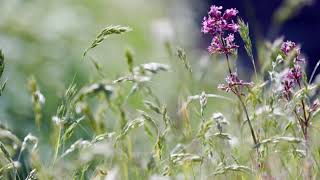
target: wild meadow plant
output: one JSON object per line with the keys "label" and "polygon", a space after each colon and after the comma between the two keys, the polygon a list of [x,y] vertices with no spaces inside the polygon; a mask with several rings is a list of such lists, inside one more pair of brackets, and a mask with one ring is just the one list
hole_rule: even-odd
{"label": "wild meadow plant", "polygon": [[[246,82],[242,80],[238,77],[237,72],[234,72],[231,67],[230,62],[229,56],[236,51],[239,46],[234,43],[235,38],[233,33],[237,33],[240,29],[240,25],[235,22],[231,19],[237,16],[238,12],[236,9],[226,9],[224,13],[221,12],[223,6],[217,6],[213,5],[208,13],[208,17],[204,17],[202,31],[204,33],[213,36],[211,45],[208,48],[209,53],[213,54],[217,53],[225,55],[227,60],[228,70],[229,74],[227,75],[226,80],[227,84],[219,84],[218,88],[227,92],[231,92],[236,95],[242,107],[246,117],[246,120],[249,126],[254,145],[257,150],[257,157],[260,157],[259,152],[260,154],[258,142],[259,142],[256,136],[256,133],[250,119],[248,110],[243,98],[247,97],[243,91],[244,88],[250,89],[254,85],[253,82]],[[247,47],[247,51],[251,51],[251,47]],[[244,27],[241,31],[247,31]],[[228,32],[232,32],[226,36]],[[252,54],[249,56],[252,57]]]}
{"label": "wild meadow plant", "polygon": [[[230,55],[236,52],[236,50],[239,46],[234,43],[235,38],[233,33],[239,33],[244,42],[247,53],[252,62],[254,70],[256,76],[258,76],[252,52],[252,48],[251,41],[249,37],[249,30],[247,25],[239,18],[237,24],[231,19],[237,16],[238,12],[235,8],[227,9],[222,13],[222,6],[218,6],[212,5],[207,17],[204,17],[202,25],[202,32],[205,34],[210,34],[212,37],[212,41],[207,51],[212,54],[222,54],[226,55],[228,74],[226,80],[227,84],[222,84],[218,86],[218,88],[227,92],[231,92],[236,95],[243,109],[250,131],[257,154],[256,159],[258,163],[257,173],[268,169],[263,164],[264,159],[262,150],[260,150],[261,142],[265,143],[269,141],[259,139],[256,134],[257,134],[258,128],[253,126],[249,114],[246,102],[251,102],[248,98],[248,94],[254,93],[253,89],[255,88],[253,82],[245,82],[238,77],[238,73],[233,71],[230,64]],[[310,129],[311,119],[315,116],[315,112],[319,111],[319,100],[315,97],[310,96],[310,90],[313,88],[311,84],[314,73],[318,66],[315,69],[309,81],[307,81],[306,75],[303,71],[303,65],[305,61],[301,54],[300,47],[296,45],[296,43],[289,41],[281,43],[280,52],[275,62],[272,62],[273,69],[283,63],[285,68],[283,75],[277,77],[281,82],[280,88],[278,89],[280,93],[276,96],[274,100],[281,101],[285,98],[286,107],[292,104],[291,113],[294,114],[297,123],[303,136],[305,149],[304,154],[306,161],[304,165],[304,179],[312,179],[312,161],[310,157],[309,145],[310,141],[308,131]],[[273,176],[267,173],[264,178],[270,179]],[[243,92],[243,88],[247,89],[247,94]],[[279,138],[286,140],[293,140],[290,138]],[[274,71],[270,71],[270,75],[273,75]],[[226,35],[228,32],[232,32],[230,34]]]}
{"label": "wild meadow plant", "polygon": [[[97,70],[100,78],[83,86],[77,84],[74,78],[62,96],[57,110],[50,120],[45,119],[43,108],[47,102],[35,77],[30,78],[28,85],[31,93],[31,100],[37,132],[31,132],[21,140],[8,127],[0,126],[0,175],[1,179],[103,179],[107,180],[136,179],[164,180],[171,179],[319,179],[320,152],[319,143],[316,138],[319,124],[320,103],[318,98],[319,92],[319,84],[315,72],[320,64],[320,60],[308,80],[304,70],[306,61],[301,52],[301,47],[296,43],[279,38],[272,42],[266,42],[264,46],[257,48],[265,56],[258,66],[254,54],[248,24],[238,17],[239,11],[234,8],[223,10],[222,6],[213,5],[203,20],[201,32],[210,36],[212,40],[208,48],[208,54],[225,59],[225,83],[211,88],[211,93],[202,91],[186,97],[181,91],[184,100],[173,105],[165,101],[166,98],[158,95],[152,84],[157,81],[156,77],[166,73],[172,76],[188,76],[191,85],[198,80],[195,75],[200,69],[187,58],[190,52],[178,47],[174,58],[172,54],[174,45],[171,41],[165,43],[170,60],[170,65],[159,62],[152,62],[137,64],[136,57],[131,49],[126,50],[123,57],[127,64],[127,70],[116,77],[106,77],[103,67],[90,55],[92,49],[96,48],[110,36],[128,33],[133,30],[125,26],[108,26],[98,34],[96,38],[83,54],[83,62],[89,59]],[[240,44],[236,44],[236,39],[241,37],[253,70],[251,81],[244,80],[234,64]],[[4,55],[0,50],[0,79],[4,70]],[[221,106],[221,112],[210,106],[210,102],[226,104]],[[174,70],[181,68],[179,63],[183,64],[183,72]],[[49,129],[43,128],[45,123],[49,123]],[[2,84],[0,94],[3,92],[5,83]],[[215,88],[223,91],[215,93]],[[180,60],[176,65],[174,60]],[[193,105],[196,100],[199,105]],[[165,81],[174,81],[170,78]]]}

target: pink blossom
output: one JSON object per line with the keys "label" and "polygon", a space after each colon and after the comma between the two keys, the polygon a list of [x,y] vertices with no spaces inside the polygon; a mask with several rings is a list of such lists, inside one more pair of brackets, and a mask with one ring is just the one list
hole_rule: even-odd
{"label": "pink blossom", "polygon": [[230,33],[227,37],[223,37],[226,32],[230,32],[235,33],[239,31],[239,25],[232,20],[238,13],[238,12],[239,11],[234,8],[228,9],[224,11],[222,16],[222,11],[220,11],[224,8],[222,6],[218,6],[212,5],[208,14],[209,15],[203,18],[203,19],[201,31],[205,34],[210,34],[214,37],[212,37],[212,41],[209,47],[208,46],[208,51],[212,54],[218,53],[219,54],[229,54],[235,51],[238,47],[234,42],[234,35]]}
{"label": "pink blossom", "polygon": [[233,22],[232,19],[234,17],[238,14],[237,10],[232,8],[228,9],[224,12],[223,17],[221,14],[222,6],[218,6],[212,5],[208,14],[208,16],[203,18],[202,27],[201,31],[206,34],[209,33],[213,35],[220,35],[227,31],[237,32],[239,29],[239,25]]}
{"label": "pink blossom", "polygon": [[218,32],[222,32],[225,25],[223,24],[226,23],[220,20],[216,20],[211,18],[204,17],[202,24],[202,28],[201,31],[205,34],[217,34]]}
{"label": "pink blossom", "polygon": [[291,41],[287,41],[283,43],[282,43],[281,47],[281,51],[286,55],[288,55],[290,51],[291,52],[296,46],[297,45],[293,42]]}
{"label": "pink blossom", "polygon": [[237,24],[233,22],[231,23],[226,25],[225,29],[229,31],[235,32],[234,33],[239,31],[240,26]]}
{"label": "pink blossom", "polygon": [[302,77],[303,73],[302,74],[301,67],[299,65],[295,65],[294,67],[289,69],[289,70],[283,78],[281,83],[283,87],[282,92],[284,96],[287,100],[290,100],[291,94],[293,90],[293,89],[298,83],[300,87],[300,81]]}
{"label": "pink blossom", "polygon": [[216,18],[220,18],[221,17],[221,13],[220,9],[221,11],[223,7],[222,6],[218,6],[212,5],[210,8],[210,10],[208,14],[212,17]]}
{"label": "pink blossom", "polygon": [[229,34],[228,36],[221,41],[221,39],[219,37],[215,36],[213,37],[211,45],[208,47],[208,51],[212,54],[218,53],[219,54],[229,54],[234,52],[238,47],[234,42],[234,34]]}
{"label": "pink blossom", "polygon": [[292,52],[296,53],[293,55],[295,56],[294,59],[294,63],[304,63],[304,60],[301,55],[301,51],[300,47],[296,45],[297,44],[291,41],[285,41],[287,42],[283,42],[281,46],[281,50],[286,56],[290,55],[288,54]]}
{"label": "pink blossom", "polygon": [[224,13],[223,18],[225,19],[229,19],[234,17],[240,12],[238,10],[234,8],[229,8],[231,9],[226,9],[226,11]]}
{"label": "pink blossom", "polygon": [[208,48],[208,50],[211,54],[215,54],[216,53],[221,54],[225,52],[224,49],[223,43],[220,40],[217,36],[214,36],[212,40],[211,44]]}
{"label": "pink blossom", "polygon": [[301,51],[299,47],[294,42],[290,41],[285,41],[287,42],[283,42],[281,46],[281,51],[285,54],[283,55],[287,56],[291,53],[294,53],[293,65],[286,74],[283,78],[282,82],[283,88],[283,93],[287,100],[290,100],[290,96],[293,89],[297,84],[298,84],[300,88],[300,79],[301,81],[303,75],[301,65],[304,61],[304,60],[301,56]]}
{"label": "pink blossom", "polygon": [[301,67],[299,65],[295,65],[294,67],[289,70],[286,76],[288,77],[286,78],[293,80],[297,82],[300,81],[301,77],[302,79],[302,74]]}
{"label": "pink blossom", "polygon": [[[218,85],[218,89],[225,90],[223,91],[229,92],[231,91],[235,93],[240,93],[241,89],[244,87],[251,87],[253,86],[253,82],[244,82],[244,81],[239,79],[237,75],[237,73],[232,73],[228,75],[226,79],[227,84],[222,84]],[[237,88],[238,86],[238,90]]]}
{"label": "pink blossom", "polygon": [[229,34],[225,39],[226,44],[227,48],[232,49],[238,48],[238,46],[234,44],[234,39],[235,41],[234,34]]}
{"label": "pink blossom", "polygon": [[294,87],[294,81],[292,79],[288,78],[284,78],[281,83],[282,83],[283,88],[282,92],[284,96],[287,100],[290,100],[291,95],[292,91],[292,90]]}

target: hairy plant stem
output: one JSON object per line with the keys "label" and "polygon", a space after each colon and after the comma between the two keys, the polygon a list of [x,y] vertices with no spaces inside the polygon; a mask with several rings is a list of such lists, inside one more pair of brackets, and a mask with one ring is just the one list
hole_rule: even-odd
{"label": "hairy plant stem", "polygon": [[[238,97],[238,98],[246,115],[247,120],[249,125],[250,130],[254,144],[255,148],[256,146],[258,151],[258,142],[256,138],[255,134],[251,121],[249,117],[248,111],[244,102],[242,98],[241,99],[241,95],[237,89],[234,89],[236,90],[232,92]],[[229,57],[227,53],[226,56],[228,64],[229,72],[231,76],[231,71],[232,73],[229,63]]]}
{"label": "hairy plant stem", "polygon": [[[261,156],[259,150],[259,143],[255,134],[255,132],[250,119],[248,111],[246,105],[243,100],[240,93],[236,87],[235,89],[231,91],[237,96],[240,102],[244,112],[245,112],[246,117],[250,130],[254,145],[254,147],[256,150],[258,163],[258,167],[259,169],[261,168],[261,164],[260,164],[259,160]],[[230,66],[229,57],[227,53],[225,53],[228,64],[228,68],[230,76],[232,73]],[[224,45],[224,40],[223,43]]]}

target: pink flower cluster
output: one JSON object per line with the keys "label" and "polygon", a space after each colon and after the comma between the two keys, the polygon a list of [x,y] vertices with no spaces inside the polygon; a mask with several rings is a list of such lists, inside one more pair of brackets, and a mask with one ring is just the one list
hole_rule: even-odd
{"label": "pink flower cluster", "polygon": [[[205,34],[209,34],[213,36],[213,38],[211,44],[208,48],[208,51],[212,54],[216,53],[221,54],[229,54],[233,52],[235,52],[233,51],[239,47],[234,43],[234,34],[231,33],[237,33],[239,29],[239,25],[232,20],[238,13],[238,10],[237,10],[233,8],[225,10],[223,14],[221,11],[223,7],[222,6],[218,6],[212,5],[208,14],[208,16],[203,18],[202,27],[201,31]],[[226,37],[224,37],[225,32],[232,32]]]}
{"label": "pink flower cluster", "polygon": [[304,60],[301,56],[301,51],[300,47],[297,46],[296,43],[295,43],[291,41],[287,41],[285,42],[281,45],[281,50],[284,54],[286,56],[290,55],[290,53],[293,53],[294,57],[294,62],[297,63],[295,62],[299,63],[302,62],[303,64]]}
{"label": "pink flower cluster", "polygon": [[208,47],[208,51],[212,54],[218,53],[219,54],[228,54],[234,51],[234,49],[238,48],[238,47],[234,42],[234,34],[229,34],[227,37],[222,40],[223,41],[226,43],[221,42],[221,40],[216,36],[213,37],[211,45]]}
{"label": "pink flower cluster", "polygon": [[294,57],[293,62],[294,65],[288,71],[283,78],[282,82],[283,88],[283,93],[286,99],[289,100],[291,99],[291,94],[293,89],[296,85],[297,83],[300,87],[300,81],[303,75],[301,68],[301,64],[304,63],[304,59],[302,58],[301,57],[300,49],[294,42],[290,41],[285,41],[281,46],[281,51],[285,54],[283,55],[287,56],[292,53],[293,53]]}
{"label": "pink flower cluster", "polygon": [[253,82],[244,82],[244,81],[239,79],[236,73],[232,73],[228,75],[226,79],[227,84],[220,84],[218,87],[218,88],[227,92],[231,92],[230,91],[236,94],[242,93],[241,92],[242,88],[245,87],[251,87],[253,86]]}

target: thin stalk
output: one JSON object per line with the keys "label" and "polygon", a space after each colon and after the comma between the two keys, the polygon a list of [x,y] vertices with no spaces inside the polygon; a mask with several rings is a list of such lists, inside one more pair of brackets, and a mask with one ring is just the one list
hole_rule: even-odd
{"label": "thin stalk", "polygon": [[317,70],[320,65],[320,61],[319,59],[313,71],[309,81],[309,83],[310,85],[315,75]]}
{"label": "thin stalk", "polygon": [[252,62],[255,74],[255,77],[258,78],[257,69],[256,68],[255,61],[253,56],[253,54],[250,58]]}
{"label": "thin stalk", "polygon": [[[301,99],[301,102],[303,110],[303,115],[304,121],[303,119],[304,125],[304,136],[307,146],[308,144],[308,135],[309,119],[310,115],[308,116],[307,117],[306,107],[303,99]],[[302,88],[300,81],[298,79],[297,83],[298,81],[298,85],[301,90]]]}
{"label": "thin stalk", "polygon": [[[227,61],[228,69],[230,76],[232,72],[231,69],[229,58],[228,53],[225,53]],[[222,42],[224,49],[226,46],[226,44],[224,38],[223,40],[221,33],[220,36],[220,41]]]}
{"label": "thin stalk", "polygon": [[232,72],[231,70],[229,58],[227,53],[226,56],[228,67],[229,72],[230,76]]}
{"label": "thin stalk", "polygon": [[251,121],[248,114],[248,111],[245,104],[244,103],[240,95],[238,94],[236,94],[238,98],[241,103],[241,104],[246,116],[250,130],[254,144],[258,149],[258,139],[257,141],[256,137]]}
{"label": "thin stalk", "polygon": [[62,128],[63,127],[59,126],[58,136],[57,141],[55,147],[55,151],[54,155],[53,164],[54,165],[57,159],[59,151],[61,140]]}
{"label": "thin stalk", "polygon": [[304,125],[304,121],[303,120],[299,115],[296,109],[296,106],[294,109],[294,113],[299,123],[301,129],[303,133],[303,135],[305,135],[304,131],[305,131]]}
{"label": "thin stalk", "polygon": [[[303,110],[303,119],[300,126],[303,126],[300,128],[302,128],[305,141],[305,145],[306,157],[304,166],[307,168],[304,168],[304,178],[307,179],[311,179],[311,170],[308,166],[309,163],[311,163],[313,162],[309,159],[311,155],[309,149],[309,143],[308,130],[310,123],[309,125],[310,114],[307,115],[306,107],[305,104],[304,99],[301,99],[301,102]],[[302,90],[302,86],[301,85],[300,80],[297,80],[297,82],[299,86],[300,90]],[[311,164],[310,168],[312,166]]]}

